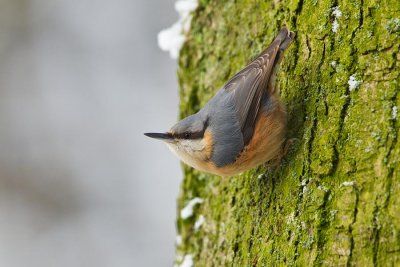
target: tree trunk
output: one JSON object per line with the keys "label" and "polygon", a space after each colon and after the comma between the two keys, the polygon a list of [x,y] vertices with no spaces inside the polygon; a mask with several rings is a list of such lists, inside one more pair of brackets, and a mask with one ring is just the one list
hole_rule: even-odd
{"label": "tree trunk", "polygon": [[[271,171],[262,166],[234,177],[220,177],[205,174],[184,166],[184,178],[178,202],[178,230],[181,240],[177,245],[177,264],[193,261],[193,266],[280,266],[284,265],[363,266],[400,266],[400,143],[398,139],[400,124],[398,111],[400,107],[399,84],[400,5],[398,0],[361,0],[349,1],[317,0],[266,1],[200,0],[199,7],[194,13],[190,32],[180,55],[178,72],[181,88],[181,118],[199,110],[229,78],[238,71],[272,41],[273,37],[284,24],[298,35],[283,59],[278,77],[281,96],[287,107],[288,115],[288,138],[298,138],[278,168]],[[195,197],[201,198],[189,203]]]}

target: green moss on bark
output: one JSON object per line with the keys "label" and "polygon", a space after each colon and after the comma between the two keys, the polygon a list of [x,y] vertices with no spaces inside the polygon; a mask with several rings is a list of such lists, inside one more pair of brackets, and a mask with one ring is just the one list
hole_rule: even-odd
{"label": "green moss on bark", "polygon": [[[398,141],[399,125],[397,110],[400,106],[399,97],[399,32],[400,6],[397,0],[379,1],[315,1],[293,0],[285,3],[278,1],[223,1],[201,0],[193,18],[187,42],[181,51],[178,74],[181,87],[181,118],[199,110],[228,79],[268,45],[280,28],[285,24],[297,34],[295,42],[287,52],[279,74],[279,83],[282,97],[287,106],[289,121],[288,137],[299,138],[277,170],[270,172],[261,167],[233,177],[225,178],[204,174],[184,166],[185,177],[178,202],[178,211],[193,197],[201,197],[205,202],[195,207],[193,216],[185,220],[179,217],[176,223],[183,242],[177,246],[177,255],[193,255],[195,266],[237,266],[318,265],[394,266],[400,262],[400,145]],[[206,221],[197,230],[193,227],[201,214]],[[336,33],[331,30],[335,19],[339,25]],[[332,13],[334,6],[340,9],[341,17]],[[357,85],[349,86],[350,77],[355,79]]]}

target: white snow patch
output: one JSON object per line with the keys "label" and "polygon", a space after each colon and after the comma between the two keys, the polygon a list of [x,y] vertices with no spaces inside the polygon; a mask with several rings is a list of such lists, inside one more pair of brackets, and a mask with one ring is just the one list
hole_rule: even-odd
{"label": "white snow patch", "polygon": [[322,191],[327,192],[329,191],[326,187],[319,185],[317,188]]}
{"label": "white snow patch", "polygon": [[179,266],[180,267],[193,267],[193,256],[189,254],[187,255],[185,255],[183,259],[183,260]]}
{"label": "white snow patch", "polygon": [[332,9],[332,15],[336,18],[338,18],[342,16],[342,12],[340,10],[338,6],[334,7]]}
{"label": "white snow patch", "polygon": [[355,184],[355,182],[353,181],[347,181],[343,182],[340,186],[340,187],[349,186],[354,186]]}
{"label": "white snow patch", "polygon": [[350,92],[351,91],[352,91],[360,86],[362,82],[361,80],[357,80],[356,75],[357,74],[354,74],[350,76],[348,82]]}
{"label": "white snow patch", "polygon": [[194,230],[197,231],[198,231],[201,226],[202,226],[205,221],[205,217],[202,215],[201,214],[195,223],[194,226]]}
{"label": "white snow patch", "polygon": [[397,106],[393,106],[392,109],[392,119],[396,119],[397,118],[398,110]]}
{"label": "white snow patch", "polygon": [[302,190],[302,194],[305,194],[308,190],[307,186],[306,186],[308,181],[307,177],[305,180],[304,178],[301,182],[300,186],[303,187]]}
{"label": "white snow patch", "polygon": [[332,30],[335,34],[338,30],[339,28],[338,17],[339,19],[342,15],[342,12],[340,10],[338,6],[332,8],[332,15],[334,18],[334,20],[332,26]]}
{"label": "white snow patch", "polygon": [[305,194],[308,190],[307,186],[304,186],[302,192],[302,194]]}
{"label": "white snow patch", "polygon": [[195,205],[203,203],[203,200],[200,198],[196,197],[194,198],[188,202],[186,206],[182,209],[180,214],[182,219],[186,219],[192,216],[193,214],[193,209]]}
{"label": "white snow patch", "polygon": [[[177,0],[175,3],[175,9],[179,14],[181,18],[186,18],[190,16],[190,13],[196,9],[198,5],[198,1],[196,0]],[[185,31],[189,30],[189,28],[184,28]]]}
{"label": "white snow patch", "polygon": [[157,37],[158,45],[161,50],[170,52],[170,58],[176,59],[179,55],[180,50],[185,40],[185,33],[190,29],[191,17],[190,13],[196,9],[198,5],[197,0],[179,0],[175,2],[175,9],[179,14],[179,20],[170,27],[159,32]]}
{"label": "white snow patch", "polygon": [[182,243],[182,239],[181,235],[177,235],[175,239],[175,242],[177,246],[180,246]]}
{"label": "white snow patch", "polygon": [[385,29],[389,31],[391,33],[395,33],[399,31],[400,29],[400,19],[398,18],[394,18],[389,21],[388,22],[385,26]]}
{"label": "white snow patch", "polygon": [[330,220],[334,220],[336,215],[338,212],[338,210],[331,210],[330,213]]}
{"label": "white snow patch", "polygon": [[292,222],[294,222],[294,217],[295,215],[293,211],[289,216],[286,222],[289,226]]}
{"label": "white snow patch", "polygon": [[182,25],[178,22],[174,24],[169,28],[164,30],[162,30],[158,35],[158,46],[159,46],[161,50],[169,52],[171,58],[175,59],[179,56],[179,52],[185,40],[185,38],[182,34]]}
{"label": "white snow patch", "polygon": [[332,30],[335,34],[338,30],[339,26],[339,24],[336,18],[335,19],[332,24]]}

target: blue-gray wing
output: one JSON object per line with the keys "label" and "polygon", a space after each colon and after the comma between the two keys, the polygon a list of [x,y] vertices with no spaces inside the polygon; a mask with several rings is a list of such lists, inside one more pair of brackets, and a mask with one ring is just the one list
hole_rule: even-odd
{"label": "blue-gray wing", "polygon": [[242,132],[244,144],[248,144],[253,134],[256,120],[261,105],[261,101],[264,96],[268,97],[268,93],[274,88],[268,88],[268,84],[276,64],[278,64],[281,59],[283,50],[287,48],[290,43],[293,39],[294,33],[290,32],[285,28],[283,28],[268,48],[263,51],[260,55],[242,70],[231,78],[224,87],[227,92],[232,93],[233,103]]}

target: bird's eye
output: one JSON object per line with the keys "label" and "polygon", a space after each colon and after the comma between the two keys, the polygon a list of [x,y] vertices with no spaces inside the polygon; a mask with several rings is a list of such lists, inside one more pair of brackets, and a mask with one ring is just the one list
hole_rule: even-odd
{"label": "bird's eye", "polygon": [[184,134],[184,138],[188,139],[189,137],[190,139],[191,135],[189,132],[185,132]]}

